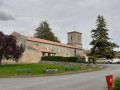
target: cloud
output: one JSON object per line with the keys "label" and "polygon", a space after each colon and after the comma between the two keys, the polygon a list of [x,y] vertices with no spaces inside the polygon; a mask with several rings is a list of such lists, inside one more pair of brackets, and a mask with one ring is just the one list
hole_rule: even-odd
{"label": "cloud", "polygon": [[[41,21],[46,20],[47,20],[56,36],[58,36],[61,42],[63,43],[67,43],[67,32],[74,31],[74,26],[76,27],[76,31],[81,32],[82,34],[83,49],[84,48],[90,48],[89,42],[92,40],[90,31],[96,28],[96,23],[97,16],[98,14],[103,15],[107,22],[107,27],[110,31],[110,38],[113,38],[112,41],[118,43],[116,44],[120,44],[119,40],[119,36],[120,30],[119,31],[120,25],[119,26],[120,20],[120,9],[119,11],[120,5],[119,6],[120,0],[103,0],[105,1],[97,0],[0,0],[0,8],[2,8],[4,8],[2,10],[0,9],[0,20],[4,21],[6,20],[10,20],[6,22],[0,22],[0,27],[4,27],[1,29],[5,31],[3,32],[7,32],[12,33],[13,29],[14,30],[22,34],[27,35],[33,36],[34,34],[35,29],[37,28]],[[15,19],[14,15],[12,15],[10,11],[13,11],[16,17],[16,20],[13,19]],[[5,7],[6,10],[3,10]],[[7,11],[7,10],[9,10],[9,12]],[[5,18],[6,16],[7,18],[7,19]],[[2,12],[2,17],[1,15]],[[47,2],[47,6],[46,4]]]}
{"label": "cloud", "polygon": [[0,7],[3,3],[2,0],[0,0]]}
{"label": "cloud", "polygon": [[15,19],[14,15],[10,14],[12,13],[8,11],[8,10],[0,8],[0,21],[4,21],[13,20]]}
{"label": "cloud", "polygon": [[17,28],[15,31],[17,30],[18,33],[28,36],[32,36],[33,38],[33,35],[34,31],[27,28]]}
{"label": "cloud", "polygon": [[0,0],[0,5],[1,7],[2,3]]}

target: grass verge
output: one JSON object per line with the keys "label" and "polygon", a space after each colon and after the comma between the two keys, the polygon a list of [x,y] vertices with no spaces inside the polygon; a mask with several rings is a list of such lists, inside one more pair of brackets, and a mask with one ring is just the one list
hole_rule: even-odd
{"label": "grass verge", "polygon": [[[58,72],[57,73],[53,73],[52,75],[55,74],[64,74],[69,73],[82,72],[96,70],[102,68],[101,66],[97,66],[93,67],[90,68],[86,66],[85,69],[85,70],[80,69],[80,66],[71,65],[74,67],[74,71],[65,71],[65,68],[64,67],[69,65],[63,65],[49,64],[3,64],[1,68],[0,66],[0,77],[14,77],[29,76],[37,76],[46,75],[50,75],[52,74],[46,74],[42,71],[46,68],[54,68],[58,69]],[[21,75],[16,75],[16,69],[24,69],[22,68],[27,68],[31,69],[31,75],[26,75],[28,74],[24,75],[25,74]]]}

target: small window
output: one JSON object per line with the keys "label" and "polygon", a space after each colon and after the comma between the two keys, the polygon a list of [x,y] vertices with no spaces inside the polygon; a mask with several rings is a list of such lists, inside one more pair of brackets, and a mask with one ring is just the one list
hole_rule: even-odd
{"label": "small window", "polygon": [[45,53],[43,51],[42,56],[45,56]]}
{"label": "small window", "polygon": [[71,36],[71,41],[72,39],[72,34]]}
{"label": "small window", "polygon": [[50,53],[48,53],[48,56],[50,56]]}

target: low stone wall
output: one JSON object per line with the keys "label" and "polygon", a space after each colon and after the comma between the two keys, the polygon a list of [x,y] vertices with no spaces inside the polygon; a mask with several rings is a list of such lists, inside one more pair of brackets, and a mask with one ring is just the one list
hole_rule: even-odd
{"label": "low stone wall", "polygon": [[8,63],[15,64],[17,62],[11,59],[8,60],[4,59],[3,58],[2,63]]}
{"label": "low stone wall", "polygon": [[[77,65],[80,66],[78,65],[88,66],[88,64],[77,63],[67,62],[61,62],[49,61],[41,61],[38,63],[45,64],[57,64],[70,65]],[[91,64],[89,65],[96,66],[95,64]]]}

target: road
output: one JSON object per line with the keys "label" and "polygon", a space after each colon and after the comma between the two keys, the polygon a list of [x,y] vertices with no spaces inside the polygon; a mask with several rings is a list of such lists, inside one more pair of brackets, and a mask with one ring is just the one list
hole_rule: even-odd
{"label": "road", "polygon": [[105,76],[109,74],[111,74],[115,76],[113,77],[118,76],[120,76],[120,65],[118,64],[108,64],[110,65],[106,64],[106,66],[104,63],[104,66],[105,68],[101,70],[90,72],[80,73],[65,75],[48,76],[35,77],[23,78],[0,78],[0,90],[107,90],[106,87],[107,86]]}

